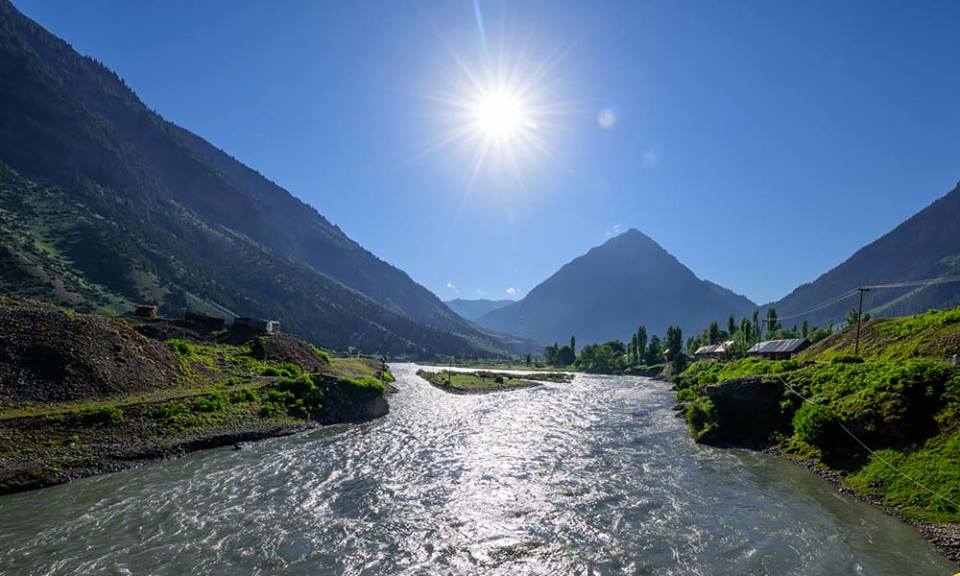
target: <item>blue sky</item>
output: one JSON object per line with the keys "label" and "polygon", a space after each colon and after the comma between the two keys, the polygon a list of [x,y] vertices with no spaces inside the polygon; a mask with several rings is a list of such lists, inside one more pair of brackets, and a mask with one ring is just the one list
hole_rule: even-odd
{"label": "blue sky", "polygon": [[[16,0],[18,7],[57,35],[116,70],[152,109],[206,138],[308,202],[366,247],[442,297],[519,297],[566,262],[620,230],[634,227],[648,234],[700,275],[763,302],[779,298],[801,283],[810,281],[952,188],[960,177],[959,34],[960,4],[951,2],[537,2],[467,2],[241,1],[163,2]],[[513,170],[498,156],[488,157],[473,178],[475,141],[464,139],[438,146],[461,122],[452,115],[468,71],[479,71],[505,63],[532,92],[530,106],[541,112],[534,135],[546,150],[521,153]],[[597,117],[612,110],[613,125],[601,126]]]}

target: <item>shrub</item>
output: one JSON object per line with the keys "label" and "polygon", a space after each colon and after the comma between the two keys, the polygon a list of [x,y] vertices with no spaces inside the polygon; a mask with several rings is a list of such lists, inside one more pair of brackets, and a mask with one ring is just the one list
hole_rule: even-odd
{"label": "shrub", "polygon": [[193,346],[188,342],[182,339],[171,339],[166,342],[174,352],[182,356],[188,357],[193,356],[194,352]]}
{"label": "shrub", "polygon": [[250,356],[261,361],[266,360],[267,356],[266,340],[263,336],[258,336],[251,341],[250,350]]}
{"label": "shrub", "polygon": [[181,417],[190,414],[191,412],[190,408],[185,404],[181,403],[170,403],[166,404],[163,404],[153,409],[153,416],[165,419],[169,421],[175,421]]}
{"label": "shrub", "polygon": [[853,355],[838,355],[831,359],[831,364],[860,364],[864,363],[864,359],[862,357]]}
{"label": "shrub", "polygon": [[831,409],[821,404],[805,403],[795,414],[793,420],[794,433],[797,438],[808,444],[825,450],[835,447],[841,431],[839,419]]}
{"label": "shrub", "polygon": [[331,361],[330,354],[327,352],[311,344],[312,349],[323,361],[329,364]]}
{"label": "shrub", "polygon": [[257,397],[256,393],[252,390],[248,389],[242,389],[233,394],[231,401],[235,403],[250,402],[256,401]]}
{"label": "shrub", "polygon": [[216,393],[206,397],[201,397],[194,402],[194,409],[199,412],[218,412],[226,410],[228,405],[228,401],[225,395],[221,393]]}
{"label": "shrub", "polygon": [[79,412],[78,416],[81,421],[88,424],[116,425],[124,422],[124,416],[123,412],[119,407],[113,406],[103,406],[84,409]]}
{"label": "shrub", "polygon": [[715,410],[712,402],[707,398],[700,396],[687,404],[685,411],[685,418],[688,425],[695,436],[700,436],[715,424]]}
{"label": "shrub", "polygon": [[372,378],[359,378],[355,379],[347,378],[341,378],[338,382],[344,389],[349,397],[356,401],[365,401],[385,394],[385,385],[379,380]]}
{"label": "shrub", "polygon": [[266,366],[261,373],[262,376],[274,377],[281,376],[288,376],[290,375],[273,366]]}

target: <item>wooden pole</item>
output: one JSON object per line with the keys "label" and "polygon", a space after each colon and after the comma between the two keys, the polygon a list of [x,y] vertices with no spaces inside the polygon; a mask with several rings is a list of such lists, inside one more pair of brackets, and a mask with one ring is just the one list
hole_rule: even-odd
{"label": "wooden pole", "polygon": [[863,297],[864,293],[870,290],[866,288],[862,287],[858,288],[859,294],[859,301],[857,322],[857,326],[855,350],[855,355],[859,355],[859,349],[861,332],[861,328],[863,312],[862,310],[863,306]]}

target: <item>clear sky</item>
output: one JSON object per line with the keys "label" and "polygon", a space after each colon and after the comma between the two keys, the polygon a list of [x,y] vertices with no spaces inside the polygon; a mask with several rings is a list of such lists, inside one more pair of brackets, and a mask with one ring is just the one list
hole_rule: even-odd
{"label": "clear sky", "polygon": [[[564,263],[617,232],[633,226],[651,236],[698,274],[764,303],[821,274],[949,190],[960,180],[960,2],[743,1],[515,2],[417,2],[177,0],[163,2],[14,0],[20,9],[79,50],[114,68],[151,108],[214,143],[311,204],[360,243],[442,297],[520,297]],[[490,86],[487,77],[510,70],[506,90],[524,90],[524,134],[475,162],[483,137],[464,136],[463,107]]]}

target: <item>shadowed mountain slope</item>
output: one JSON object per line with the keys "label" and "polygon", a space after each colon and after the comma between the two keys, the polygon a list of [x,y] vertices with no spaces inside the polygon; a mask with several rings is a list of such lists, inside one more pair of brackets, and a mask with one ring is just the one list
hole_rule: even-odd
{"label": "shadowed mountain slope", "polygon": [[710,282],[702,280],[654,241],[639,231],[631,229],[566,264],[517,303],[488,313],[476,321],[483,326],[545,342],[566,341],[573,334],[580,343],[598,342],[614,338],[628,339],[640,324],[645,325],[650,333],[663,334],[669,324],[679,324],[686,333],[698,332],[714,320],[722,320],[730,314],[746,315],[756,307],[748,299]]}

